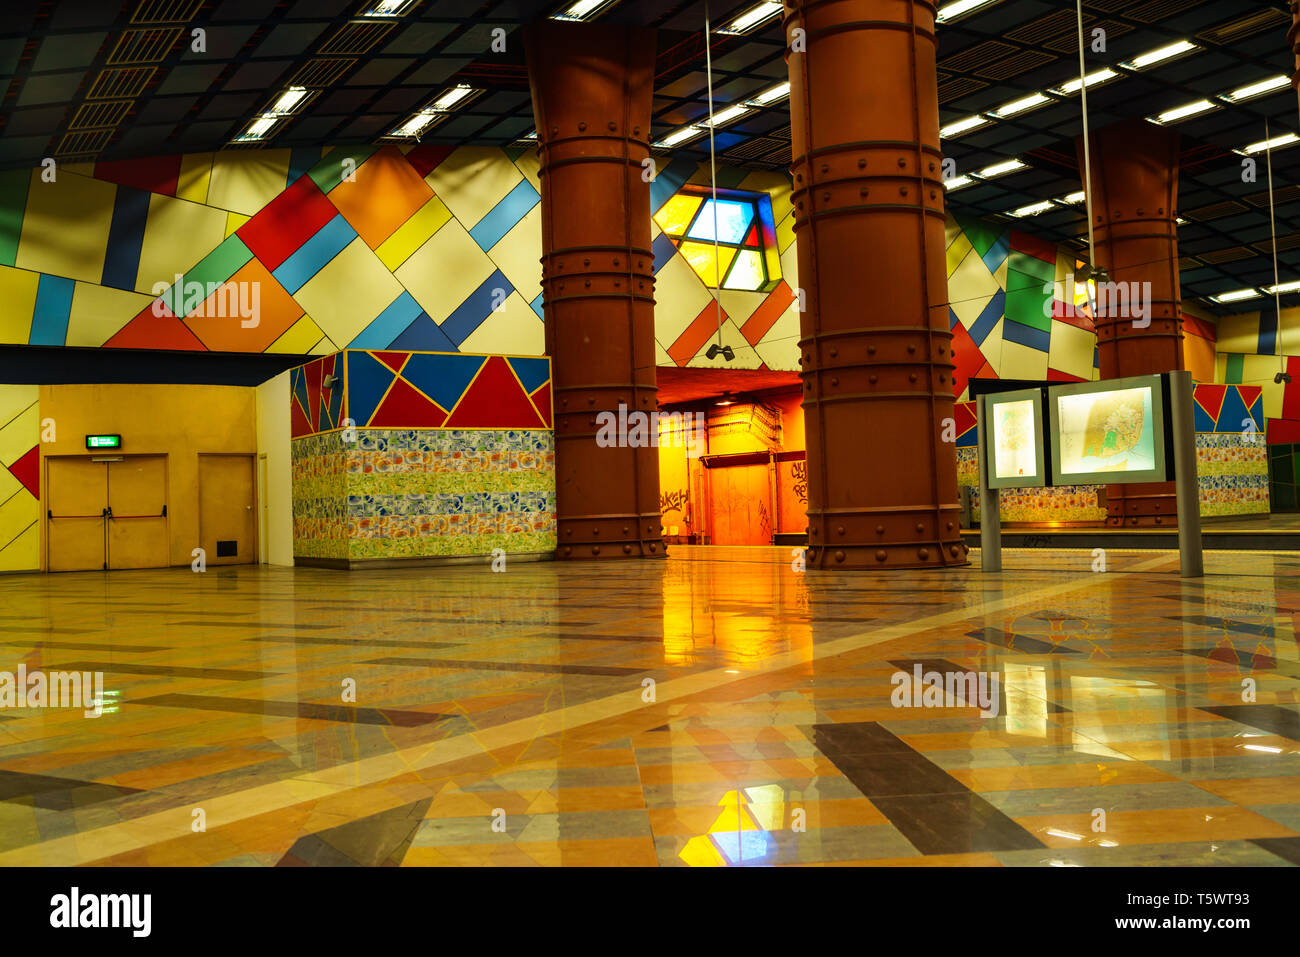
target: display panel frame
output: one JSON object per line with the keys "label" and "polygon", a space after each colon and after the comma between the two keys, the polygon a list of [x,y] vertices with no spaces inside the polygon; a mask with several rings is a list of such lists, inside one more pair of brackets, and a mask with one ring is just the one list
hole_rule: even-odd
{"label": "display panel frame", "polygon": [[[1048,388],[1048,409],[1053,479],[1056,485],[1109,485],[1162,482],[1170,479],[1167,424],[1168,397],[1163,375],[1155,374],[1125,378],[1056,385]],[[1074,396],[1124,391],[1143,388],[1150,388],[1153,468],[1130,471],[1066,471],[1061,464],[1063,444],[1061,433],[1060,399]]]}
{"label": "display panel frame", "polygon": [[[988,434],[984,437],[985,471],[988,488],[992,489],[1045,487],[1051,484],[1051,478],[1047,471],[1047,459],[1044,436],[1046,431],[1042,388],[1027,389],[985,394],[982,398],[984,405],[984,425]],[[1033,474],[999,477],[996,468],[996,438],[994,428],[996,406],[1026,401],[1033,402],[1034,426],[1032,430],[1036,468]]]}

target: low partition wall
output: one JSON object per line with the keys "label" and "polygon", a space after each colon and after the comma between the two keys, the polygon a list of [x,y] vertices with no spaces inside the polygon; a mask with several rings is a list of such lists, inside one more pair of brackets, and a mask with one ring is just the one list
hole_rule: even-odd
{"label": "low partition wall", "polygon": [[[1202,517],[1261,514],[1270,513],[1268,464],[1261,388],[1253,386],[1198,384],[1195,388],[1196,437],[1200,510]],[[1103,524],[1107,511],[1098,498],[1099,485],[1082,485],[1000,490],[999,501],[1002,521],[1016,523],[1070,523]],[[956,409],[958,484],[970,488],[973,520],[979,520],[979,501],[975,402],[958,402]]]}
{"label": "low partition wall", "polygon": [[456,561],[503,552],[513,559],[550,557],[556,546],[554,447],[549,358],[437,353],[346,350],[290,371],[294,552],[295,564],[339,567],[420,561]]}

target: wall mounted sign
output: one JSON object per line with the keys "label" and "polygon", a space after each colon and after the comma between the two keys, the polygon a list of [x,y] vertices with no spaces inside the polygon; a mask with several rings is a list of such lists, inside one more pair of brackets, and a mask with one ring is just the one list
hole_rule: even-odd
{"label": "wall mounted sign", "polygon": [[103,434],[99,435],[85,435],[85,446],[87,450],[95,450],[120,449],[122,444],[121,434]]}

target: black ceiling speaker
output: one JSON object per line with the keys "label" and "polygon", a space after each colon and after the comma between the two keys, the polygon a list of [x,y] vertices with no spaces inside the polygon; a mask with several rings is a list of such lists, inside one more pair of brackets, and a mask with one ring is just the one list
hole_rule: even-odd
{"label": "black ceiling speaker", "polygon": [[721,346],[716,343],[709,347],[706,353],[706,357],[711,360],[716,358],[719,353],[721,353],[725,361],[729,362],[734,360],[734,351],[731,346],[727,345]]}

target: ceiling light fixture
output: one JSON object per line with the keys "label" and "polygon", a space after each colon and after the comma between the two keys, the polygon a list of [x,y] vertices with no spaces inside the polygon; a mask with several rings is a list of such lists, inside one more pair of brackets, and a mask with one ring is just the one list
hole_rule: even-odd
{"label": "ceiling light fixture", "polygon": [[370,8],[359,15],[364,18],[392,18],[402,16],[415,0],[378,0]]}
{"label": "ceiling light fixture", "polygon": [[1027,168],[1027,164],[1015,158],[994,164],[977,171],[974,175],[982,179],[989,179],[1022,169]]}
{"label": "ceiling light fixture", "polygon": [[775,18],[781,14],[783,9],[782,3],[771,0],[764,0],[738,16],[727,24],[717,30],[718,34],[739,35],[747,33]]}
{"label": "ceiling light fixture", "polygon": [[1235,89],[1226,94],[1222,94],[1222,98],[1234,103],[1241,102],[1291,85],[1291,79],[1285,75],[1276,75],[1276,76]]}
{"label": "ceiling light fixture", "polygon": [[465,84],[459,84],[441,95],[433,104],[431,109],[438,112],[445,112],[454,108],[479,91]]}
{"label": "ceiling light fixture", "polygon": [[1256,153],[1278,149],[1300,142],[1300,137],[1293,133],[1289,133],[1281,136],[1275,137],[1248,145],[1238,152],[1248,155],[1252,155]]}
{"label": "ceiling light fixture", "polygon": [[1052,101],[1049,97],[1041,93],[1035,93],[1007,103],[993,111],[991,115],[1000,119],[1016,115],[1045,104]]}
{"label": "ceiling light fixture", "polygon": [[1084,191],[1080,190],[1066,195],[1058,200],[1058,202],[1069,204],[1076,204],[1082,202],[1086,199],[1086,195]]}
{"label": "ceiling light fixture", "polygon": [[1165,111],[1153,117],[1148,117],[1149,121],[1160,125],[1164,125],[1175,122],[1219,108],[1217,104],[1209,100],[1198,100],[1173,109]]}
{"label": "ceiling light fixture", "polygon": [[254,142],[263,140],[278,121],[279,117],[265,115],[256,117],[243,133],[234,138],[234,142]]}
{"label": "ceiling light fixture", "polygon": [[751,99],[744,102],[753,106],[766,106],[788,97],[790,93],[790,83],[786,81],[759,93]]}
{"label": "ceiling light fixture", "polygon": [[1139,70],[1156,65],[1201,49],[1199,46],[1188,41],[1182,40],[1143,54],[1119,65],[1130,70]]}
{"label": "ceiling light fixture", "polygon": [[419,139],[424,132],[446,119],[453,110],[464,105],[484,91],[464,84],[459,84],[443,93],[429,106],[422,109],[410,117],[407,121],[390,133],[384,138],[397,139]]}
{"label": "ceiling light fixture", "polygon": [[944,181],[944,186],[947,192],[951,192],[962,188],[971,184],[973,180],[970,176],[964,175],[959,175]]}
{"label": "ceiling light fixture", "polygon": [[581,22],[589,20],[594,18],[618,1],[616,0],[577,0],[566,4],[562,9],[550,15],[550,19]]}
{"label": "ceiling light fixture", "polygon": [[[1116,72],[1107,68],[1103,68],[1085,76],[1086,84],[1088,88],[1104,83],[1119,76]],[[1051,93],[1062,96],[1068,96],[1076,94],[1081,90],[1084,84],[1076,77],[1057,87],[1050,89]]]}
{"label": "ceiling light fixture", "polygon": [[1056,204],[1051,199],[1039,202],[1020,207],[1006,214],[1016,218],[1034,216],[1054,208]]}
{"label": "ceiling light fixture", "polygon": [[731,122],[750,112],[750,107],[739,104],[727,108],[719,112],[715,113],[711,122],[707,117],[692,125],[706,130],[711,126],[717,127]]}
{"label": "ceiling light fixture", "polygon": [[991,120],[981,115],[973,115],[949,124],[940,129],[939,134],[941,138],[953,138],[962,134],[989,124]]}
{"label": "ceiling light fixture", "polygon": [[681,144],[689,140],[702,135],[703,130],[694,126],[688,126],[675,131],[669,134],[657,142],[653,144],[656,148],[670,148]]}
{"label": "ceiling light fixture", "polygon": [[1283,283],[1273,286],[1265,287],[1264,292],[1269,295],[1284,294],[1300,291],[1300,281],[1293,281],[1291,282]]}
{"label": "ceiling light fixture", "polygon": [[1253,288],[1234,290],[1211,296],[1210,299],[1217,303],[1228,303],[1258,297],[1262,295],[1258,289]]}
{"label": "ceiling light fixture", "polygon": [[291,86],[283,93],[269,109],[260,115],[264,116],[274,116],[278,117],[290,115],[302,104],[309,92],[306,88],[298,86]]}
{"label": "ceiling light fixture", "polygon": [[999,0],[955,0],[938,9],[936,17],[936,23],[947,23]]}

